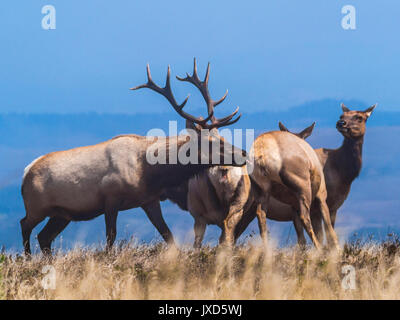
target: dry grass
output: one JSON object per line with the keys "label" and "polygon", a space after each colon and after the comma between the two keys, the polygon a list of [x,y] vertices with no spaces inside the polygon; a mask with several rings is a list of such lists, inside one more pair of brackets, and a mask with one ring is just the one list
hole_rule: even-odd
{"label": "dry grass", "polygon": [[[233,253],[226,253],[222,249],[206,247],[198,251],[191,249],[167,249],[162,244],[142,245],[122,244],[111,253],[106,253],[99,249],[75,249],[65,253],[59,252],[51,259],[36,255],[29,259],[19,256],[6,254],[0,255],[0,299],[7,299],[396,299],[400,298],[400,242],[396,239],[390,239],[385,242],[377,244],[362,244],[358,242],[346,244],[340,253],[317,252],[312,249],[301,251],[295,248],[275,249],[270,248],[266,250],[250,243],[236,247]],[[342,270],[343,265],[353,265],[356,271],[356,290],[344,290],[341,285],[343,277]],[[46,265],[52,265],[56,271],[56,286],[54,290],[49,289],[45,290],[42,286],[42,268]]]}

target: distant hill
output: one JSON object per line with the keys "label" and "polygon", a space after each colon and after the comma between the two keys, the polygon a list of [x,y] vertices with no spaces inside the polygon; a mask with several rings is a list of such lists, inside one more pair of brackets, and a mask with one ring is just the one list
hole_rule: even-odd
{"label": "distant hill", "polygon": [[[50,144],[54,147],[59,146],[63,148],[70,146],[83,145],[104,140],[123,133],[135,133],[144,135],[149,130],[155,127],[167,130],[169,119],[178,121],[180,130],[184,127],[184,120],[172,111],[160,114],[103,114],[94,113],[74,114],[0,114],[0,145],[13,147],[26,145],[32,148],[36,147],[41,148],[45,145]],[[326,127],[334,128],[340,114],[341,114],[340,101],[332,100],[321,100],[312,102],[279,112],[268,111],[253,113],[246,113],[243,106],[241,111],[243,115],[239,122],[235,124],[232,128],[253,128],[257,131],[272,130],[277,129],[278,121],[282,121],[289,127],[304,127],[316,120],[318,128]],[[382,111],[378,107],[369,121],[368,126],[400,126],[400,112],[392,112]],[[354,105],[364,110],[368,106],[363,103],[352,101],[344,101],[350,107]]]}

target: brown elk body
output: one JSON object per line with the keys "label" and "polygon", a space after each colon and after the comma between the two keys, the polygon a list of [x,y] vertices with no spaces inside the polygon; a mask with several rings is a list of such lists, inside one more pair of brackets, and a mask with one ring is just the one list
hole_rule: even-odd
{"label": "brown elk body", "polygon": [[[343,113],[337,123],[337,130],[343,135],[344,139],[341,147],[337,149],[332,149],[320,148],[315,151],[323,167],[327,191],[327,204],[329,208],[331,221],[333,228],[335,224],[337,211],[348,197],[351,187],[352,182],[356,179],[360,172],[362,164],[362,149],[366,126],[366,122],[376,105],[373,106],[364,111],[352,111],[342,104]],[[296,213],[292,207],[272,197],[270,203],[269,210],[267,213],[267,218],[279,221],[294,221],[293,217]],[[311,209],[311,219],[314,230],[319,241],[323,242],[323,234],[321,224],[321,216],[314,206]],[[236,237],[240,236],[247,226],[256,216],[255,211],[253,213],[246,215],[246,220],[242,220],[235,233]],[[307,242],[304,237],[302,225],[294,223],[299,245],[303,245]],[[283,125],[280,130],[288,131]]]}
{"label": "brown elk body", "polygon": [[[41,157],[33,162],[26,168],[22,184],[22,193],[27,216],[21,220],[21,226],[25,253],[30,254],[30,235],[33,228],[48,216],[49,220],[38,236],[38,241],[43,252],[50,252],[51,242],[71,221],[89,220],[105,213],[106,232],[108,249],[112,246],[116,235],[116,220],[119,211],[139,207],[143,208],[150,220],[167,242],[173,243],[173,237],[162,216],[159,201],[165,189],[179,185],[192,176],[213,165],[210,157],[208,162],[204,162],[201,147],[207,145],[210,151],[214,144],[221,146],[216,152],[222,164],[242,166],[245,162],[245,152],[210,134],[198,134],[197,163],[180,164],[179,160],[175,163],[159,164],[151,164],[147,161],[146,153],[149,149],[162,150],[167,145],[175,144],[178,151],[186,146],[192,136],[186,135],[175,137],[160,137],[152,139],[136,135],[123,135],[95,145],[51,153]],[[196,124],[199,128],[208,130],[233,123],[238,119],[232,120],[236,112],[211,124],[207,123],[211,118],[195,118],[182,110],[188,98],[180,106],[176,102],[170,89],[170,68],[168,72],[166,87],[160,88],[152,81],[149,68],[147,67],[148,83],[132,89],[149,88],[165,96],[174,108],[183,118]],[[230,163],[224,159],[232,159]]]}
{"label": "brown elk body", "polygon": [[[190,212],[194,219],[194,232],[195,236],[194,247],[199,248],[201,245],[207,225],[211,224],[219,226],[222,230],[220,242],[231,246],[234,241],[234,230],[237,223],[252,202],[251,197],[251,185],[246,166],[240,167],[222,166],[215,166],[197,174],[179,187],[166,190],[165,197],[178,204],[181,208]],[[212,115],[215,105],[211,101],[206,83],[199,80],[197,72],[196,64],[194,64],[193,75],[177,79],[189,82],[199,88],[206,102],[208,114],[211,118],[211,124],[217,120]],[[188,122],[186,127],[191,129],[195,126],[192,123]],[[215,128],[213,134],[223,140]]]}
{"label": "brown elk body", "polygon": [[254,200],[254,194],[252,191],[250,178],[245,167],[229,167],[219,166],[208,169],[196,175],[189,180],[188,196],[188,209],[195,221],[194,226],[195,239],[194,246],[197,248],[201,246],[205,231],[207,225],[216,225],[222,229],[219,243],[232,246],[234,242],[234,234],[235,228],[245,212],[248,212]]}
{"label": "brown elk body", "polygon": [[[264,225],[272,202],[271,197],[296,209],[292,217],[296,224],[304,226],[314,245],[319,249],[320,243],[313,230],[310,217],[310,209],[313,204],[318,210],[324,222],[325,229],[333,245],[338,248],[337,236],[332,227],[329,214],[329,210],[326,203],[327,194],[323,169],[316,154],[309,144],[299,137],[288,132],[272,131],[263,134],[256,139],[252,147],[250,156],[254,162],[254,167],[251,177],[263,191],[263,199],[261,199],[256,211],[253,215],[257,216],[260,225]],[[238,237],[248,224],[242,222],[235,233]],[[260,236],[265,237],[267,233],[263,231]]]}

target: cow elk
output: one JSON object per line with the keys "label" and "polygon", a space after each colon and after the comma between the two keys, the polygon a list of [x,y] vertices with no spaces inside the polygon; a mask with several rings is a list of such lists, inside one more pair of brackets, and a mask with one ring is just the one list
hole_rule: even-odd
{"label": "cow elk", "polygon": [[[147,66],[147,83],[131,89],[148,88],[164,96],[180,116],[196,125],[198,138],[197,158],[203,162],[183,164],[181,162],[162,164],[151,164],[147,161],[146,154],[149,148],[157,149],[175,143],[178,151],[192,140],[190,135],[182,135],[175,137],[159,137],[152,139],[137,135],[122,135],[98,144],[69,150],[50,153],[39,158],[26,167],[22,184],[22,194],[27,215],[21,221],[21,226],[25,253],[30,254],[30,236],[33,228],[48,216],[49,220],[37,237],[43,253],[51,253],[51,243],[60,232],[72,221],[81,221],[90,220],[104,213],[106,226],[107,248],[111,248],[116,236],[116,223],[118,212],[138,207],[142,208],[167,243],[174,243],[173,237],[162,216],[159,200],[166,188],[177,186],[194,175],[214,165],[211,152],[206,163],[200,147],[216,145],[220,146],[217,150],[213,149],[220,161],[218,164],[241,166],[245,163],[246,152],[223,141],[218,135],[208,134],[200,134],[200,130],[207,131],[234,123],[238,118],[233,119],[238,110],[226,117],[208,122],[213,116],[212,112],[207,118],[195,117],[182,110],[189,98],[186,98],[181,105],[177,103],[171,91],[169,66],[165,87],[161,88],[154,83],[151,77],[149,66]],[[204,82],[207,84],[209,71]],[[223,101],[213,102],[214,106]]]}
{"label": "cow elk", "polygon": [[[266,214],[266,218],[279,221],[290,221],[295,220],[296,222],[300,222],[301,227],[301,221],[295,219],[295,215],[297,214],[290,205],[279,201],[272,196],[269,196],[269,208]],[[253,204],[249,211],[244,214],[242,218],[237,225],[235,231],[235,240],[237,240],[247,227],[254,218],[258,217],[258,222],[264,224],[262,220],[262,205],[257,204]],[[289,132],[302,139],[306,139],[311,135],[313,131],[315,126],[315,122],[311,125],[300,132],[296,133],[289,131],[283,123],[279,121],[279,127],[281,131]],[[263,228],[259,224],[260,232]],[[253,189],[255,189],[255,183],[253,183]],[[262,233],[266,233],[263,230]]]}
{"label": "cow elk", "polygon": [[[347,198],[350,191],[352,182],[357,178],[361,170],[362,164],[362,150],[367,121],[375,108],[376,104],[363,111],[352,111],[342,103],[342,114],[336,125],[337,130],[343,135],[344,139],[341,147],[337,149],[332,149],[320,148],[315,150],[321,164],[322,164],[325,178],[327,193],[327,204],[329,208],[331,223],[334,228],[337,212]],[[299,245],[304,246],[306,242],[303,231],[303,226],[295,221],[293,217],[296,215],[295,209],[289,205],[271,197],[267,214],[267,218],[279,221],[294,221],[294,223]],[[311,207],[311,222],[317,238],[321,243],[323,240],[323,235],[321,223],[321,216],[315,206]],[[255,212],[245,216],[246,220],[242,220],[235,233],[235,237],[239,237],[249,224],[256,216]],[[289,131],[282,123],[279,128],[283,131]]]}
{"label": "cow elk", "polygon": [[[338,249],[339,248],[336,234],[332,227],[328,208],[326,202],[327,194],[324,176],[322,167],[316,154],[309,144],[298,136],[285,131],[271,131],[261,135],[254,141],[249,158],[254,161],[254,168],[251,176],[254,181],[261,189],[263,193],[263,198],[259,202],[256,213],[260,226],[265,224],[273,197],[274,198],[295,208],[292,218],[296,224],[303,226],[317,249],[321,246],[313,230],[310,217],[310,209],[313,204],[323,219],[326,231],[331,243]],[[241,224],[235,234],[239,236],[243,229],[243,224]],[[264,230],[260,236],[266,237]],[[311,133],[313,126],[307,131]]]}

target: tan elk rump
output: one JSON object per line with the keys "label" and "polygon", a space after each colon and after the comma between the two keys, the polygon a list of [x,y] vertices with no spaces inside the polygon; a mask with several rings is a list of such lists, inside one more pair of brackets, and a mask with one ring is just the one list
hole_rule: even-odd
{"label": "tan elk rump", "polygon": [[[253,144],[250,155],[254,162],[254,167],[251,177],[262,190],[264,199],[260,199],[256,213],[260,226],[265,226],[266,220],[266,213],[269,209],[272,197],[295,208],[292,218],[296,224],[304,226],[314,245],[320,249],[320,243],[313,230],[310,217],[310,209],[312,205],[316,206],[322,217],[331,244],[338,248],[337,236],[332,227],[326,200],[327,194],[323,170],[316,154],[309,144],[299,137],[288,132],[272,131],[260,135]],[[265,239],[267,230],[263,229],[261,235]],[[235,234],[240,235],[240,231]]]}

